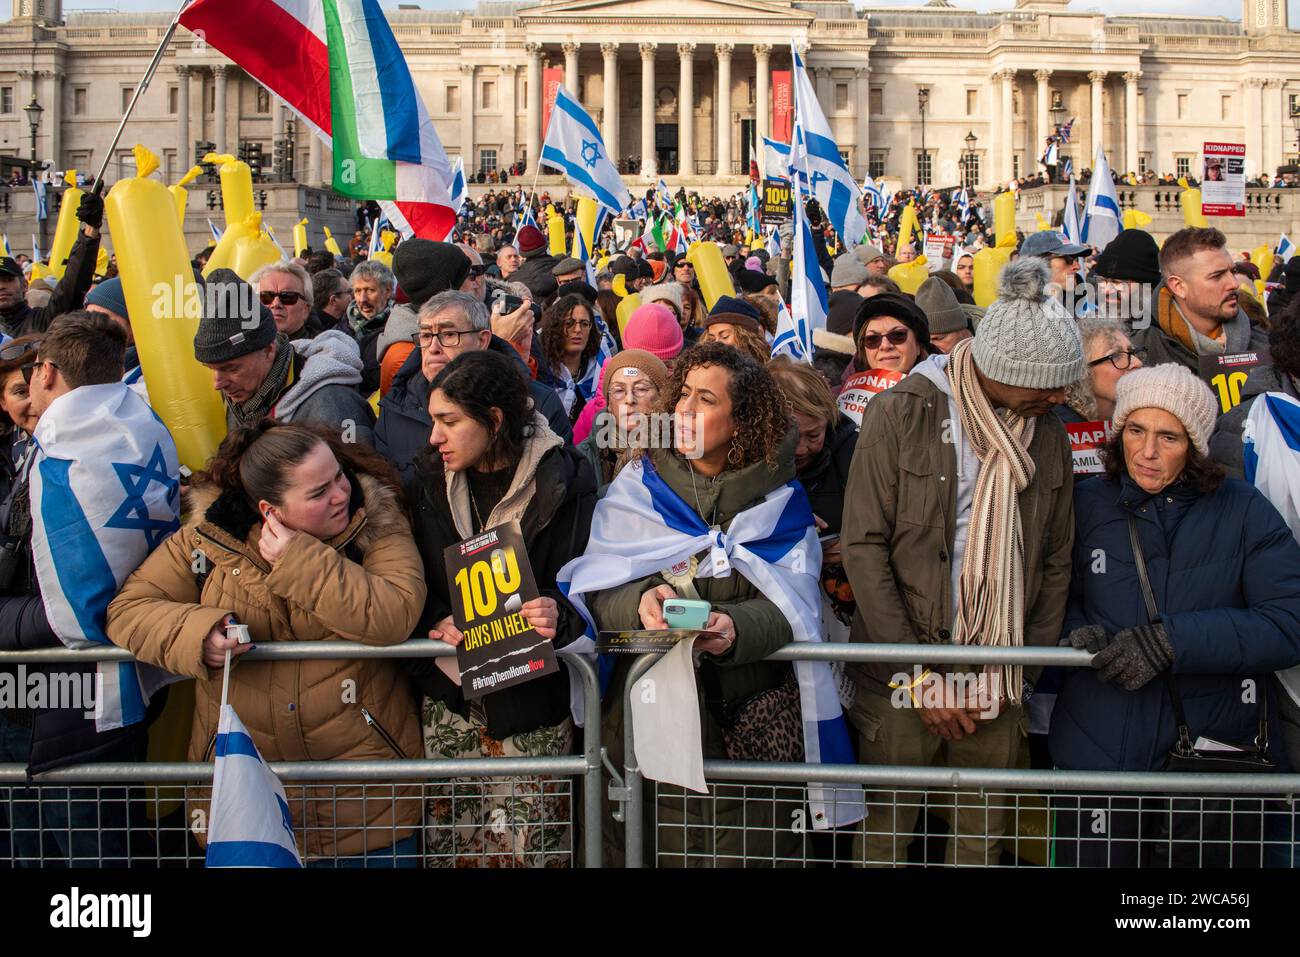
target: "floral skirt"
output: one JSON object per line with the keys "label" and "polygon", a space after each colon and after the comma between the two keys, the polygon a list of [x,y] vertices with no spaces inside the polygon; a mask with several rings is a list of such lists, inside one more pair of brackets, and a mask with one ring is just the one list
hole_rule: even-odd
{"label": "floral skirt", "polygon": [[[426,826],[425,854],[427,867],[566,867],[572,864],[573,831],[572,810],[573,781],[566,777],[520,776],[481,778],[458,778],[431,784]],[[483,723],[474,714],[465,719],[440,701],[425,698],[421,704],[425,757],[432,760],[484,757],[564,756],[571,752],[574,734],[572,718],[500,741],[490,737]]]}

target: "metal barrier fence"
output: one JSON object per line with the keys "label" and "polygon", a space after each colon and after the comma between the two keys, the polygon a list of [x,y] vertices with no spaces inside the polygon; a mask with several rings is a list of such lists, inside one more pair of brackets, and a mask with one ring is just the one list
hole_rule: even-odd
{"label": "metal barrier fence", "polygon": [[[926,864],[990,866],[1259,867],[1300,865],[1294,796],[1300,792],[1300,774],[1163,773],[1104,772],[916,766],[783,764],[704,759],[707,795],[644,781],[637,762],[631,700],[657,655],[644,655],[633,664],[622,690],[624,767],[611,784],[609,797],[619,805],[627,867],[645,867],[647,851],[660,866],[817,866]],[[948,664],[1088,667],[1091,654],[1070,648],[997,649],[969,646],[944,648],[942,658]],[[769,659],[915,664],[916,645],[790,644]],[[832,806],[846,801],[867,812],[861,824],[820,832],[808,826],[809,788],[815,781],[820,787],[860,786],[833,791]],[[646,835],[646,799],[654,803],[653,833]]]}
{"label": "metal barrier fence", "polygon": [[[611,821],[623,825],[622,849],[627,867],[644,867],[647,849],[656,864],[701,866],[818,866],[919,863],[991,866],[1293,866],[1299,844],[1293,800],[1300,789],[1300,774],[1164,774],[747,762],[705,759],[708,795],[647,783],[638,770],[630,698],[656,655],[634,661],[623,689],[624,757],[620,774],[601,746],[600,695],[594,666],[585,659],[563,656],[580,671],[588,714],[579,754],[527,757],[270,763],[286,788],[297,822],[309,808],[328,809],[324,823],[307,828],[303,840],[342,841],[393,849],[374,866],[561,866],[581,860],[586,867],[601,867],[605,796],[616,805]],[[175,811],[201,802],[213,772],[211,763],[85,764],[28,777],[22,765],[0,763],[0,864],[195,866],[203,857],[188,835],[195,821]],[[243,656],[245,661],[450,656],[456,652],[442,642],[418,640],[378,648],[342,641],[265,644]],[[914,663],[916,645],[791,644],[770,657],[774,660]],[[1013,663],[1086,667],[1091,655],[1071,649],[996,649],[947,646],[942,657],[951,664]],[[872,813],[864,823],[829,832],[807,827],[808,790],[813,783]],[[0,652],[0,665],[133,660],[124,648]],[[365,824],[335,828],[337,810],[350,804],[362,808]],[[384,821],[363,813],[375,803],[395,809]],[[654,833],[646,832],[646,792],[655,809]],[[423,846],[401,835],[414,831],[423,837]],[[602,761],[611,778],[603,794]]]}
{"label": "metal barrier fence", "polygon": [[[284,785],[303,847],[319,847],[392,848],[365,866],[566,866],[582,859],[586,867],[601,867],[600,841],[581,843],[580,834],[600,834],[601,801],[600,694],[594,666],[585,658],[562,656],[581,676],[588,719],[578,754],[450,759],[269,762]],[[182,762],[137,764],[88,764],[42,773],[29,780],[23,764],[0,764],[0,865],[185,866],[202,864],[203,855],[188,833],[202,824],[213,764]],[[245,654],[241,662],[359,658],[450,657],[456,652],[444,642],[420,639],[392,646],[364,646],[347,640],[265,644]],[[134,660],[124,648],[52,648],[0,653],[0,665]],[[340,811],[361,814],[358,825],[335,825]],[[313,866],[333,866],[334,858],[326,856]],[[313,819],[320,823],[303,827],[297,823]]]}

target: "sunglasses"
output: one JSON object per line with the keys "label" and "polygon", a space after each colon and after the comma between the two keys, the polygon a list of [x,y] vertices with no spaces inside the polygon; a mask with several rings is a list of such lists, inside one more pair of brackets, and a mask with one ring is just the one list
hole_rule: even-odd
{"label": "sunglasses", "polygon": [[894,329],[885,334],[875,333],[867,333],[862,337],[861,342],[866,349],[873,350],[880,348],[882,341],[886,339],[894,346],[901,346],[908,340],[909,330],[905,329]]}
{"label": "sunglasses", "polygon": [[259,298],[262,304],[270,306],[278,298],[283,305],[287,306],[292,306],[296,304],[304,298],[303,294],[292,291],[264,291],[259,294]]}
{"label": "sunglasses", "polygon": [[486,266],[480,265],[471,265],[469,271],[469,276],[475,278],[482,276],[486,273]]}

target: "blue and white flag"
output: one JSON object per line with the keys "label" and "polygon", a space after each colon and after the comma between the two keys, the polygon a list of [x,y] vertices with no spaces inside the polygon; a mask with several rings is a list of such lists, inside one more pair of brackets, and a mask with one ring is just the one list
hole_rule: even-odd
{"label": "blue and white flag", "polygon": [[1067,156],[1064,161],[1061,167],[1064,175],[1068,177],[1073,177],[1073,171],[1072,158]]}
{"label": "blue and white flag", "polygon": [[771,349],[772,356],[787,354],[794,359],[811,363],[813,358],[813,330],[825,327],[828,308],[828,296],[820,264],[802,202],[797,197],[793,204],[794,216],[793,248],[790,268],[791,302],[783,328],[780,314]]}
{"label": "blue and white flag", "polygon": [[643,221],[648,219],[649,213],[644,199],[642,198],[633,203],[628,212],[630,218]]}
{"label": "blue and white flag", "polygon": [[747,227],[755,235],[761,234],[761,224],[759,214],[759,197],[757,184],[751,183],[748,191],[747,202],[746,221]]}
{"label": "blue and white flag", "polygon": [[781,250],[781,243],[779,231],[779,227],[773,226],[767,238],[766,249],[770,258],[779,258]]}
{"label": "blue and white flag", "polygon": [[42,261],[42,254],[36,234],[31,234],[31,244],[33,252],[32,259],[33,263]]}
{"label": "blue and white flag", "polygon": [[221,708],[215,746],[215,765],[209,819],[206,867],[302,868],[296,844],[288,802],[281,782],[265,763],[232,706],[224,703]]}
{"label": "blue and white flag", "polygon": [[661,209],[667,213],[672,213],[674,208],[674,200],[672,194],[661,177],[657,183],[656,200]]}
{"label": "blue and white flag", "polygon": [[0,251],[5,257],[14,258],[7,234],[0,234]]}
{"label": "blue and white flag", "polygon": [[795,121],[792,145],[792,165],[807,174],[807,190],[819,203],[845,246],[851,248],[861,243],[866,232],[867,222],[861,211],[861,189],[842,157],[795,45],[792,39],[791,48],[793,63],[795,102]]}
{"label": "blue and white flag", "polygon": [[1069,186],[1064,207],[1062,221],[1062,230],[1068,242],[1077,245],[1083,245],[1083,230],[1079,215],[1079,208],[1076,182],[1072,175],[1069,180]]}
{"label": "blue and white flag", "polygon": [[887,209],[887,201],[885,197],[883,187],[877,184],[872,176],[868,175],[863,182],[863,192],[864,200],[870,204],[878,217],[883,217]]}
{"label": "blue and white flag", "polygon": [[[589,633],[581,639],[585,652],[594,649],[595,626],[585,601],[586,596],[637,580],[684,563],[703,552],[709,555],[698,563],[697,578],[728,577],[737,571],[784,614],[798,643],[822,643],[820,585],[821,546],[806,493],[796,480],[771,491],[762,501],[735,516],[726,532],[710,526],[662,479],[647,456],[623,467],[594,511],[586,553],[570,562],[556,575],[559,588],[589,622]],[[806,759],[809,763],[850,764],[854,758],[829,662],[800,661],[793,663],[800,691]],[[861,790],[840,786],[836,802],[831,789],[814,784],[809,787],[815,829],[851,824],[862,817]],[[602,676],[606,678],[613,666],[602,660]]]}
{"label": "blue and white flag", "polygon": [[1296,248],[1285,233],[1282,233],[1279,240],[1276,250],[1276,255],[1282,258],[1284,263],[1296,255]]}
{"label": "blue and white flag", "polygon": [[957,190],[952,195],[952,201],[960,211],[961,215],[961,221],[964,222],[967,216],[970,206],[970,200],[968,190],[963,186]]}
{"label": "blue and white flag", "polygon": [[383,248],[382,241],[382,233],[385,227],[390,227],[390,222],[386,215],[381,212],[371,227],[370,243],[368,249],[367,258],[373,258],[377,252],[381,252]]}
{"label": "blue and white flag", "polygon": [[598,127],[574,97],[561,86],[558,90],[541,154],[541,163],[563,171],[575,192],[593,199],[618,214],[631,205],[631,196],[616,167],[608,155]]}
{"label": "blue and white flag", "polygon": [[452,168],[448,192],[451,198],[451,205],[454,213],[459,217],[469,193],[464,171],[463,158],[458,156]]}
{"label": "blue and white flag", "polygon": [[282,261],[289,261],[291,257],[288,254],[285,248],[277,238],[273,229],[268,223],[265,227],[267,234],[277,248],[281,256]]}
{"label": "blue and white flag", "polygon": [[[30,473],[33,559],[50,627],[67,647],[80,648],[111,644],[105,632],[106,609],[127,578],[150,553],[179,527],[179,464],[171,435],[144,400],[123,382],[79,387],[56,398],[41,417],[32,437],[38,448]],[[98,662],[102,685],[96,711],[96,729],[102,732],[140,722],[152,692],[176,677],[149,665],[122,662]]]}
{"label": "blue and white flag", "polygon": [[1123,219],[1118,197],[1103,150],[1098,149],[1084,213],[1083,242],[1097,250],[1103,249],[1123,229]]}
{"label": "blue and white flag", "polygon": [[209,217],[207,221],[209,226],[213,241],[215,242],[219,242],[223,234],[223,230],[217,227]]}
{"label": "blue and white flag", "polygon": [[37,220],[45,220],[48,216],[46,186],[42,181],[33,177],[31,181],[35,194],[36,216]]}
{"label": "blue and white flag", "polygon": [[[596,372],[596,381],[589,391],[584,391],[584,397],[590,399],[599,381],[599,373],[607,359],[614,355],[619,349],[599,311],[592,309],[592,316],[600,337],[600,342],[594,360]],[[575,229],[575,238],[580,260],[584,265],[587,283],[593,288],[597,288],[594,251],[588,249],[581,229]],[[593,241],[598,241],[606,219],[611,214],[608,209],[602,206],[598,207],[593,232]]]}
{"label": "blue and white flag", "polygon": [[763,149],[762,154],[762,173],[765,178],[789,180],[791,163],[791,145],[762,136]]}

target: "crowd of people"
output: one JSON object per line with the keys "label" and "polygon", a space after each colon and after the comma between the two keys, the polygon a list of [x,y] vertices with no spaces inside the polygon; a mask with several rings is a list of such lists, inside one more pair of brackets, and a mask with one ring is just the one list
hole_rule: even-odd
{"label": "crowd of people", "polygon": [[[581,591],[573,563],[602,556],[614,508],[679,515],[706,530],[748,527],[776,495],[796,497],[784,520],[815,531],[822,639],[917,646],[917,665],[850,664],[838,682],[853,760],[872,765],[1161,771],[1182,741],[1256,742],[1261,769],[1300,768],[1300,703],[1277,674],[1300,664],[1300,533],[1243,474],[1243,420],[1262,394],[1300,397],[1300,258],[1276,265],[1265,304],[1217,229],[1186,228],[1158,243],[1142,230],[1125,230],[1102,250],[1076,246],[1050,230],[1025,236],[985,309],[974,304],[974,257],[986,238],[982,210],[935,192],[897,197],[876,228],[918,199],[921,220],[962,239],[952,260],[909,295],[887,273],[917,256],[914,246],[839,245],[815,208],[808,213],[830,300],[810,364],[771,355],[780,309],[790,301],[790,243],[748,245],[743,202],[684,197],[705,241],[719,244],[732,290],[706,296],[692,259],[601,235],[595,265],[552,253],[542,229],[514,225],[511,195],[488,192],[460,217],[458,242],[402,240],[386,266],[354,243],[349,259],[311,250],[244,276],[213,269],[192,349],[222,401],[228,435],[206,468],[185,478],[179,521],[123,580],[101,623],[107,640],[196,687],[189,760],[210,760],[229,653],[229,698],[266,761],[541,756],[573,753],[577,735],[566,670],[478,697],[466,695],[453,657],[240,661],[253,645],[333,639],[388,646],[419,637],[460,644],[444,563],[445,549],[495,526],[518,521],[539,594],[519,612],[540,637],[569,652],[595,632],[665,628],[665,601],[686,596],[710,605],[696,660],[704,757],[752,754],[753,708],[806,693],[791,663],[768,658],[802,633],[780,599],[790,570],[773,559],[760,573],[697,574],[698,553]],[[60,433],[40,423],[69,394],[149,385],[135,348],[132,317],[120,278],[94,276],[104,204],[87,193],[78,212],[82,228],[59,283],[33,306],[21,263],[0,258],[0,407],[4,424],[0,466],[0,649],[58,647],[33,546],[33,463],[60,457]],[[300,853],[310,866],[550,865],[567,861],[575,840],[569,794],[540,777],[457,784],[457,799],[421,803],[418,786],[340,786],[324,801],[287,787]],[[1270,804],[1257,821],[1079,794],[1055,802],[1054,860],[1088,866],[1263,863],[1291,867],[1297,845],[1293,812]],[[18,788],[0,804],[0,861],[127,862],[130,803],[69,791],[58,801]],[[667,785],[652,793],[647,852],[664,864],[739,863],[758,834],[770,844],[816,839],[778,827],[779,802],[691,801]],[[0,761],[41,770],[90,761],[143,761],[148,728],[168,696],[157,691],[140,720],[106,731],[77,709],[0,709]],[[891,791],[870,792],[862,822],[842,828],[857,864],[892,865],[916,855],[917,804]],[[1017,823],[1004,805],[963,794],[954,807],[948,862],[998,864]],[[943,661],[944,645],[1067,646],[1091,652],[1092,667],[995,666],[975,675]],[[1264,350],[1227,412],[1201,376],[1202,358]],[[616,655],[605,670],[601,736],[615,763],[623,753],[623,682],[632,658]],[[1077,475],[1067,424],[1108,422],[1099,475]],[[844,400],[866,377],[890,380],[851,416]],[[601,840],[614,861],[627,848],[610,813]],[[647,426],[659,415],[675,422],[666,442]],[[1104,834],[1091,827],[1098,807],[1112,812]]]}

